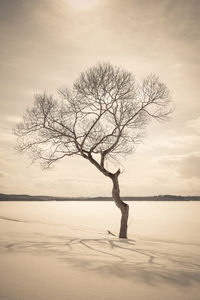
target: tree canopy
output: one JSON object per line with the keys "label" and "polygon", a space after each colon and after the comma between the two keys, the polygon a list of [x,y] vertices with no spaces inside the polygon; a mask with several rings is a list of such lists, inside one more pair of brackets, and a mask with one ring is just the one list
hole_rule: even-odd
{"label": "tree canopy", "polygon": [[16,126],[15,133],[18,137],[18,142],[17,149],[23,152],[28,150],[33,160],[39,160],[41,164],[44,168],[48,168],[53,164],[66,156],[79,155],[88,160],[93,164],[105,175],[110,177],[112,175],[107,169],[105,163],[110,160],[131,153],[137,143],[143,139],[143,132],[146,126],[151,119],[155,119],[159,121],[165,120],[171,112],[169,105],[170,99],[169,91],[165,84],[156,76],[151,74],[139,82],[137,82],[131,72],[129,72],[120,67],[113,66],[109,63],[100,63],[84,71],[73,84],[72,89],[64,88],[59,89],[56,96],[44,94],[35,94],[35,100],[32,108],[28,108],[24,114],[23,121]]}

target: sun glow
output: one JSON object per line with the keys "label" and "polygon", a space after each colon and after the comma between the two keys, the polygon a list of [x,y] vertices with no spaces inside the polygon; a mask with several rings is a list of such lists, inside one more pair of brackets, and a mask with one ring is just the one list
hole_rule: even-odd
{"label": "sun glow", "polygon": [[96,3],[97,5],[98,0],[67,0],[71,7],[73,7],[75,9],[83,10],[87,10],[95,6]]}

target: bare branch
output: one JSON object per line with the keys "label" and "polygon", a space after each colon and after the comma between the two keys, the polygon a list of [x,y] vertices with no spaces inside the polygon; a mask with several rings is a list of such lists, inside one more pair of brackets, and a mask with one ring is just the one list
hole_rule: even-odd
{"label": "bare branch", "polygon": [[57,101],[52,95],[48,96],[46,93],[35,95],[35,101],[32,108],[28,108],[25,113],[22,122],[17,124],[14,132],[18,136],[17,149],[22,152],[26,151],[30,153],[34,160],[39,160],[45,169],[66,156],[79,155],[91,162],[95,167],[105,175],[109,177],[112,175],[105,167],[105,162],[107,162],[132,152],[137,144],[143,140],[143,133],[149,121],[153,119],[160,121],[166,120],[173,110],[169,107],[170,101],[170,94],[165,84],[161,82],[157,76],[153,75],[149,75],[142,82],[137,83],[131,73],[107,63],[100,63],[80,74],[79,78],[74,82],[72,90],[66,89],[59,89]]}

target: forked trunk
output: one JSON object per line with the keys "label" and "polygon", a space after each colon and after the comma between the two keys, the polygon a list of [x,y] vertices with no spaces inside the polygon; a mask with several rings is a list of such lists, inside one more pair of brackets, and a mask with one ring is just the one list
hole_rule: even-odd
{"label": "forked trunk", "polygon": [[127,226],[129,211],[129,205],[123,202],[120,197],[120,192],[118,178],[120,171],[119,169],[112,177],[113,185],[112,196],[115,203],[118,208],[120,209],[121,213],[121,223],[120,227],[119,238],[127,238],[127,230],[128,226]]}

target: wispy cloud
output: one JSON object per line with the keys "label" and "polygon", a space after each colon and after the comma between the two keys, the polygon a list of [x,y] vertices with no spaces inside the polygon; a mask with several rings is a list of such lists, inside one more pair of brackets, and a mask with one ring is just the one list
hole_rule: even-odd
{"label": "wispy cloud", "polygon": [[161,157],[159,158],[159,162],[168,166],[168,169],[176,170],[181,177],[188,178],[198,177],[200,181],[200,167],[199,169],[200,163],[200,152],[192,152],[182,155],[172,155]]}
{"label": "wispy cloud", "polygon": [[200,115],[198,118],[191,120],[187,121],[186,126],[191,129],[198,133],[199,135],[200,133]]}

